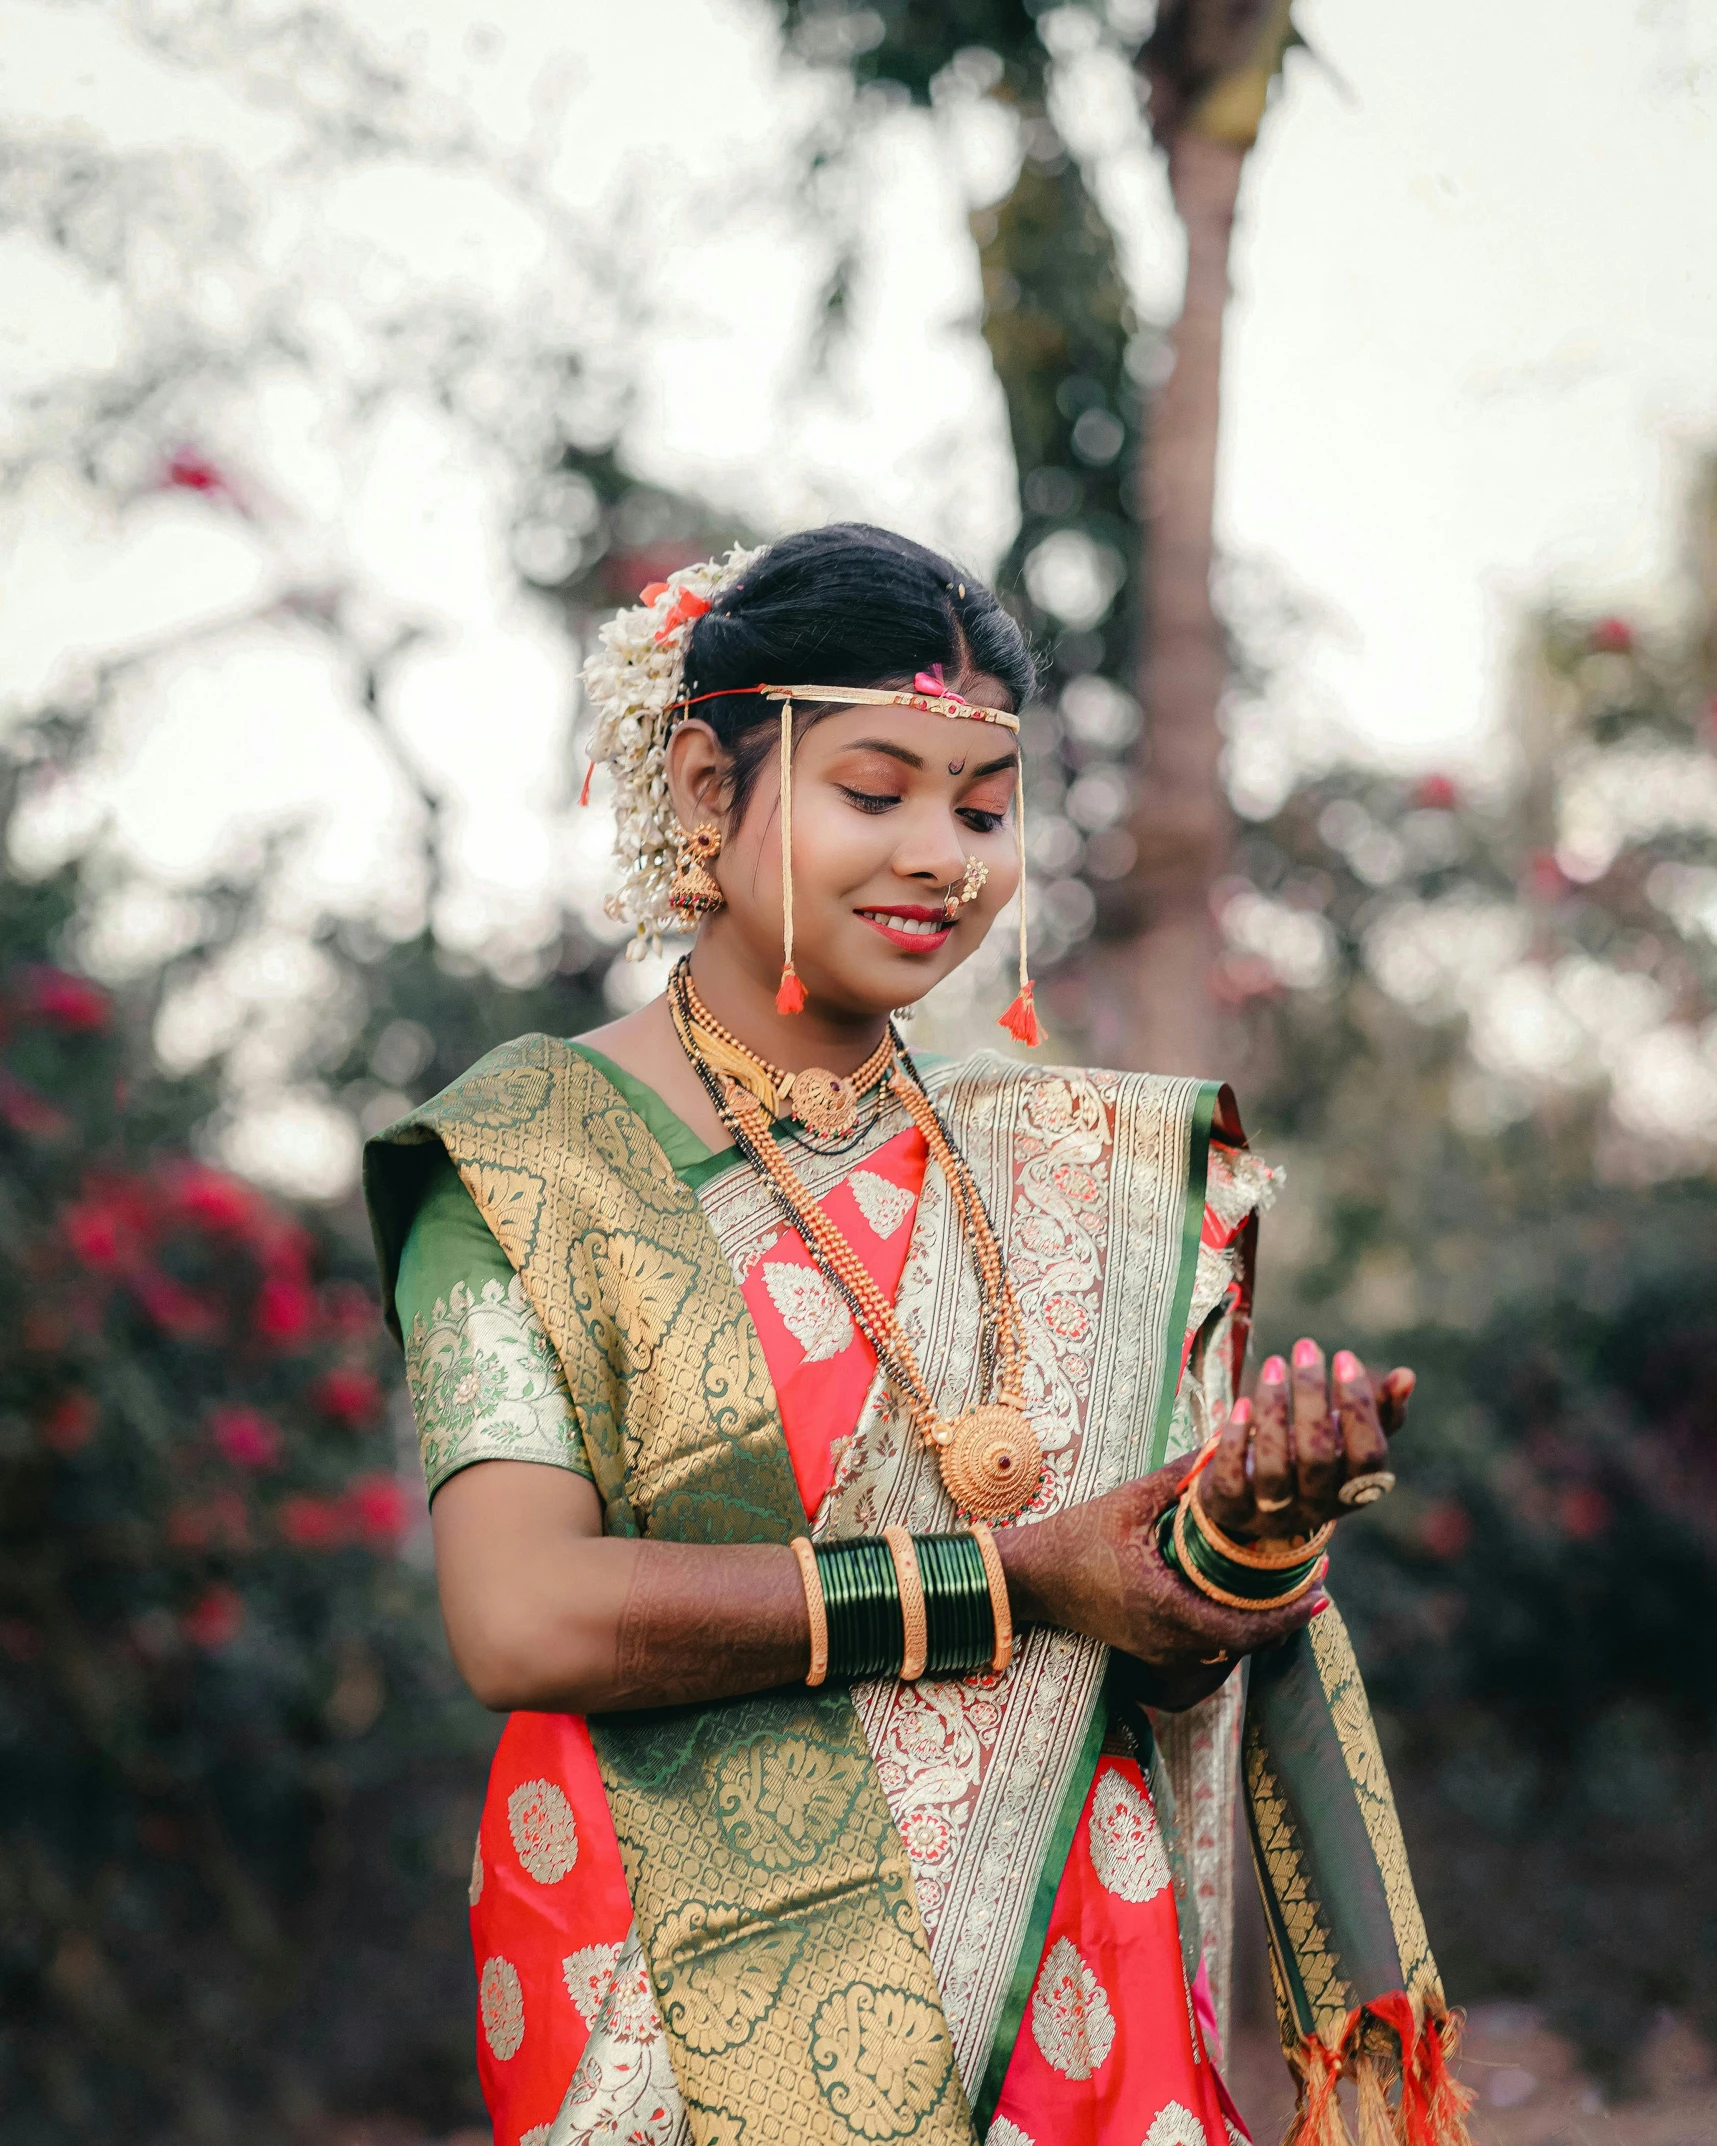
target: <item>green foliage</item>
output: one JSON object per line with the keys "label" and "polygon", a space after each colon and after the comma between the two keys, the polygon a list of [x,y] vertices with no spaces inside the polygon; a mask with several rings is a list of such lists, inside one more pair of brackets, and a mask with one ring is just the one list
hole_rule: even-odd
{"label": "green foliage", "polygon": [[[1221,891],[1229,945],[1221,978],[1249,1037],[1238,1079],[1259,1145],[1288,1164],[1287,1196],[1269,1228],[1259,1327],[1272,1348],[1305,1331],[1421,1374],[1395,1496],[1343,1532],[1334,1574],[1379,1705],[1434,1939],[1456,1998],[1533,1997],[1624,2085],[1655,2007],[1670,2004],[1717,2029],[1717,1885],[1702,1846],[1716,1817],[1717,1671],[1703,1639],[1717,1617],[1717,1204],[1709,1122],[1648,1111],[1628,1055],[1651,1032],[1697,1067],[1717,981],[1701,876],[1717,862],[1717,827],[1697,809],[1713,772],[1707,616],[1646,636],[1621,619],[1549,615],[1530,624],[1520,669],[1521,771],[1507,798],[1470,797],[1438,776],[1413,784],[1349,773],[1308,784],[1241,846],[1242,876]],[[1282,981],[1316,947],[1322,973]]]}
{"label": "green foliage", "polygon": [[188,1153],[188,1135],[211,1098],[150,1071],[146,1004],[121,1005],[52,959],[78,893],[73,879],[0,889],[0,1268],[8,1340],[0,1354],[0,2053],[0,2140],[39,2143],[109,2130],[142,2142],[295,2137],[328,2105],[417,2107],[443,2123],[469,2111],[469,1989],[458,1895],[489,1724],[460,1693],[444,1655],[427,1573],[400,1555],[419,1503],[396,1469],[384,1350],[364,1245],[323,1219],[297,1215]]}

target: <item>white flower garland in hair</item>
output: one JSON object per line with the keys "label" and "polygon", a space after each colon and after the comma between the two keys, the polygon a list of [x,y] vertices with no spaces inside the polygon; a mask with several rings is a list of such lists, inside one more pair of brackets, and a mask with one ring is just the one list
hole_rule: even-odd
{"label": "white flower garland in hair", "polygon": [[661,934],[677,926],[666,900],[678,857],[678,826],[665,775],[665,746],[680,712],[686,643],[695,621],[762,556],[767,546],[749,550],[734,546],[725,557],[681,568],[645,592],[648,602],[620,611],[599,630],[599,645],[583,666],[584,689],[595,712],[589,757],[607,768],[614,786],[615,854],[624,871],[618,888],[604,903],[607,914],[636,928],[627,958],[639,959],[659,946]]}

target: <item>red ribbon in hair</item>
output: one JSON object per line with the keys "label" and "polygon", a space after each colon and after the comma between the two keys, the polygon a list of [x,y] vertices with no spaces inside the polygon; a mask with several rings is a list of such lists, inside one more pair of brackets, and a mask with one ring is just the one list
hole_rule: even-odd
{"label": "red ribbon in hair", "polygon": [[[657,644],[662,643],[676,630],[708,612],[711,608],[710,601],[686,587],[678,592],[663,622],[655,632],[653,638]],[[648,584],[640,593],[641,603],[653,606],[668,592],[669,584],[662,582]]]}

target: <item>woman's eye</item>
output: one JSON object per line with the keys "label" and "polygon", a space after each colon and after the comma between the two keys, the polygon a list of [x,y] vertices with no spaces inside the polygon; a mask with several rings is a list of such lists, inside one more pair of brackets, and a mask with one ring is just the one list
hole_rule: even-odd
{"label": "woman's eye", "polygon": [[991,812],[976,808],[964,808],[958,816],[975,832],[986,834],[995,832],[1002,824],[1003,816],[1002,812]]}
{"label": "woman's eye", "polygon": [[899,795],[887,793],[869,793],[841,784],[842,793],[857,809],[869,813],[882,813],[900,802]]}

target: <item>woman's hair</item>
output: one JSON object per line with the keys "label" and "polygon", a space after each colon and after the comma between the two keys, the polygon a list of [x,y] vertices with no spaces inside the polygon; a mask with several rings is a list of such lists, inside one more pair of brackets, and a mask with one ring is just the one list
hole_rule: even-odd
{"label": "woman's hair", "polygon": [[951,690],[979,675],[993,676],[1007,688],[1014,712],[1023,708],[1035,685],[1035,665],[1022,630],[989,589],[926,547],[868,524],[840,523],[794,535],[770,546],[691,628],[686,647],[682,690],[689,696],[724,694],[732,697],[699,699],[693,713],[707,721],[732,757],[732,811],[738,820],[779,729],[779,705],[739,689],[769,682],[909,687],[917,672],[941,665]]}

